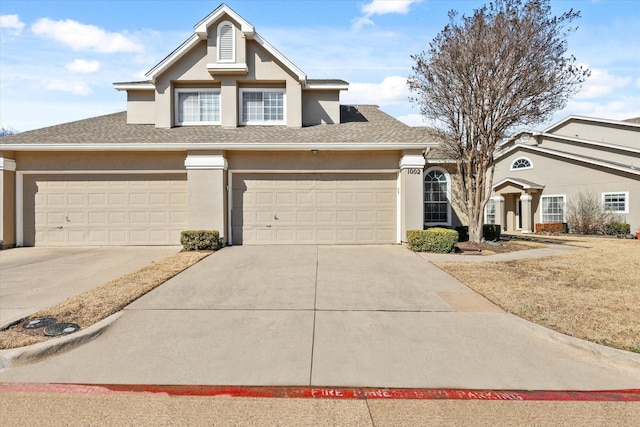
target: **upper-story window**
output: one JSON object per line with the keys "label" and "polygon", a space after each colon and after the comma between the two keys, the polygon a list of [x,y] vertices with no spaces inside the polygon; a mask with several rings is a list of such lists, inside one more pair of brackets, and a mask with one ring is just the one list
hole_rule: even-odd
{"label": "upper-story window", "polygon": [[251,125],[255,124],[262,125],[272,125],[285,124],[285,104],[286,98],[284,89],[243,89],[240,91],[241,97],[240,106],[241,124],[246,124]]}
{"label": "upper-story window", "polygon": [[217,33],[218,62],[235,62],[235,30],[233,24],[227,21],[225,21],[218,26]]}
{"label": "upper-story window", "polygon": [[176,117],[175,123],[177,126],[186,125],[201,125],[220,124],[220,91],[216,89],[198,89],[176,89],[176,109],[175,107]]}
{"label": "upper-story window", "polygon": [[530,169],[533,167],[531,160],[525,157],[522,157],[518,158],[513,162],[511,166],[511,170],[515,170]]}

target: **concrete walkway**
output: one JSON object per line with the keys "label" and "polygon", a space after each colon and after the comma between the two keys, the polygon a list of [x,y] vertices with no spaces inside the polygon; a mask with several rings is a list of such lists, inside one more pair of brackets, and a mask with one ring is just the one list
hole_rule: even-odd
{"label": "concrete walkway", "polygon": [[127,307],[121,317],[99,338],[72,351],[29,365],[12,368],[0,373],[0,381],[37,382],[331,386],[365,386],[376,387],[581,390],[635,388],[640,382],[640,355],[619,351],[566,337],[507,314],[420,256],[400,246],[247,246],[226,248],[200,262]]}

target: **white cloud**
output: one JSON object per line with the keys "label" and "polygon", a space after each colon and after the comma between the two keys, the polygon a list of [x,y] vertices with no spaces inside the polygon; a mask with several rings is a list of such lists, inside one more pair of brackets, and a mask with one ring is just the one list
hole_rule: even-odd
{"label": "white cloud", "polygon": [[411,4],[419,2],[419,0],[372,0],[371,3],[363,5],[361,9],[364,14],[368,16],[375,15],[375,14],[380,15],[392,13],[407,14],[411,5]]}
{"label": "white cloud", "polygon": [[14,14],[11,15],[0,15],[0,29],[8,30],[11,33],[16,35],[20,34],[26,24],[20,21],[19,16],[20,15]]}
{"label": "white cloud", "polygon": [[90,95],[92,92],[91,88],[85,83],[80,81],[71,81],[59,80],[55,80],[47,81],[43,83],[44,88],[50,90],[66,92],[76,95]]}
{"label": "white cloud", "polygon": [[363,15],[352,20],[352,27],[357,30],[358,30],[367,25],[374,25],[374,23],[371,19],[371,16],[376,15],[382,15],[394,13],[400,14],[404,14],[408,13],[409,9],[412,4],[420,2],[422,0],[371,0],[371,2],[361,6],[361,11]]}
{"label": "white cloud", "polygon": [[351,83],[348,91],[341,96],[343,102],[347,103],[360,104],[390,105],[407,104],[410,93],[407,84],[407,78],[398,76],[388,76],[380,83]]}
{"label": "white cloud", "polygon": [[70,71],[76,73],[84,73],[82,74],[90,73],[94,73],[100,69],[100,63],[96,60],[89,61],[82,59],[77,59],[72,62],[66,65],[66,68]]}
{"label": "white cloud", "polygon": [[420,114],[413,113],[411,114],[403,115],[396,117],[396,119],[410,126],[428,126],[427,120]]}
{"label": "white cloud", "polygon": [[580,92],[576,94],[576,98],[583,99],[593,99],[607,96],[618,89],[623,88],[631,84],[633,80],[632,77],[622,76],[617,76],[610,74],[608,70],[604,69],[591,69],[591,75],[585,82]]}
{"label": "white cloud", "polygon": [[108,32],[103,29],[93,25],[86,25],[70,19],[58,21],[54,21],[47,18],[44,18],[37,21],[32,27],[32,31],[38,35],[51,38],[71,48],[76,51],[93,51],[103,53],[114,53],[118,52],[139,53],[143,51],[143,46],[131,40],[124,35],[119,33]]}

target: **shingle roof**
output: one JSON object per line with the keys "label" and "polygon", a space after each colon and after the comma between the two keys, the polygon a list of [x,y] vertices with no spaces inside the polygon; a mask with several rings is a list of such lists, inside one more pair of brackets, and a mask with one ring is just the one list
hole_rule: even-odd
{"label": "shingle roof", "polygon": [[34,130],[5,137],[0,141],[0,148],[20,149],[20,145],[40,144],[66,145],[81,144],[85,145],[120,144],[152,144],[156,143],[187,144],[211,143],[222,144],[242,143],[246,144],[337,143],[368,143],[403,143],[429,145],[434,140],[426,128],[413,128],[391,117],[373,105],[341,106],[341,124],[320,125],[297,128],[288,128],[284,126],[247,126],[230,129],[226,129],[219,126],[189,126],[170,128],[157,128],[153,125],[126,124],[126,112],[122,112]]}

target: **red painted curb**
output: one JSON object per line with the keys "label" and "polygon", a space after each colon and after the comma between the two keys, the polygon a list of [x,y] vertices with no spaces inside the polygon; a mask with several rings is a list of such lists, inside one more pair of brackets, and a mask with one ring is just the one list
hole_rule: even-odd
{"label": "red painted curb", "polygon": [[178,396],[243,397],[270,398],[313,398],[336,399],[404,399],[427,400],[481,400],[504,401],[609,401],[640,402],[640,389],[577,391],[549,391],[494,390],[450,389],[407,389],[365,388],[291,387],[254,387],[232,386],[180,385],[136,385],[102,384],[95,385],[77,384],[0,383],[0,392],[29,392],[94,394],[129,393],[154,393]]}

